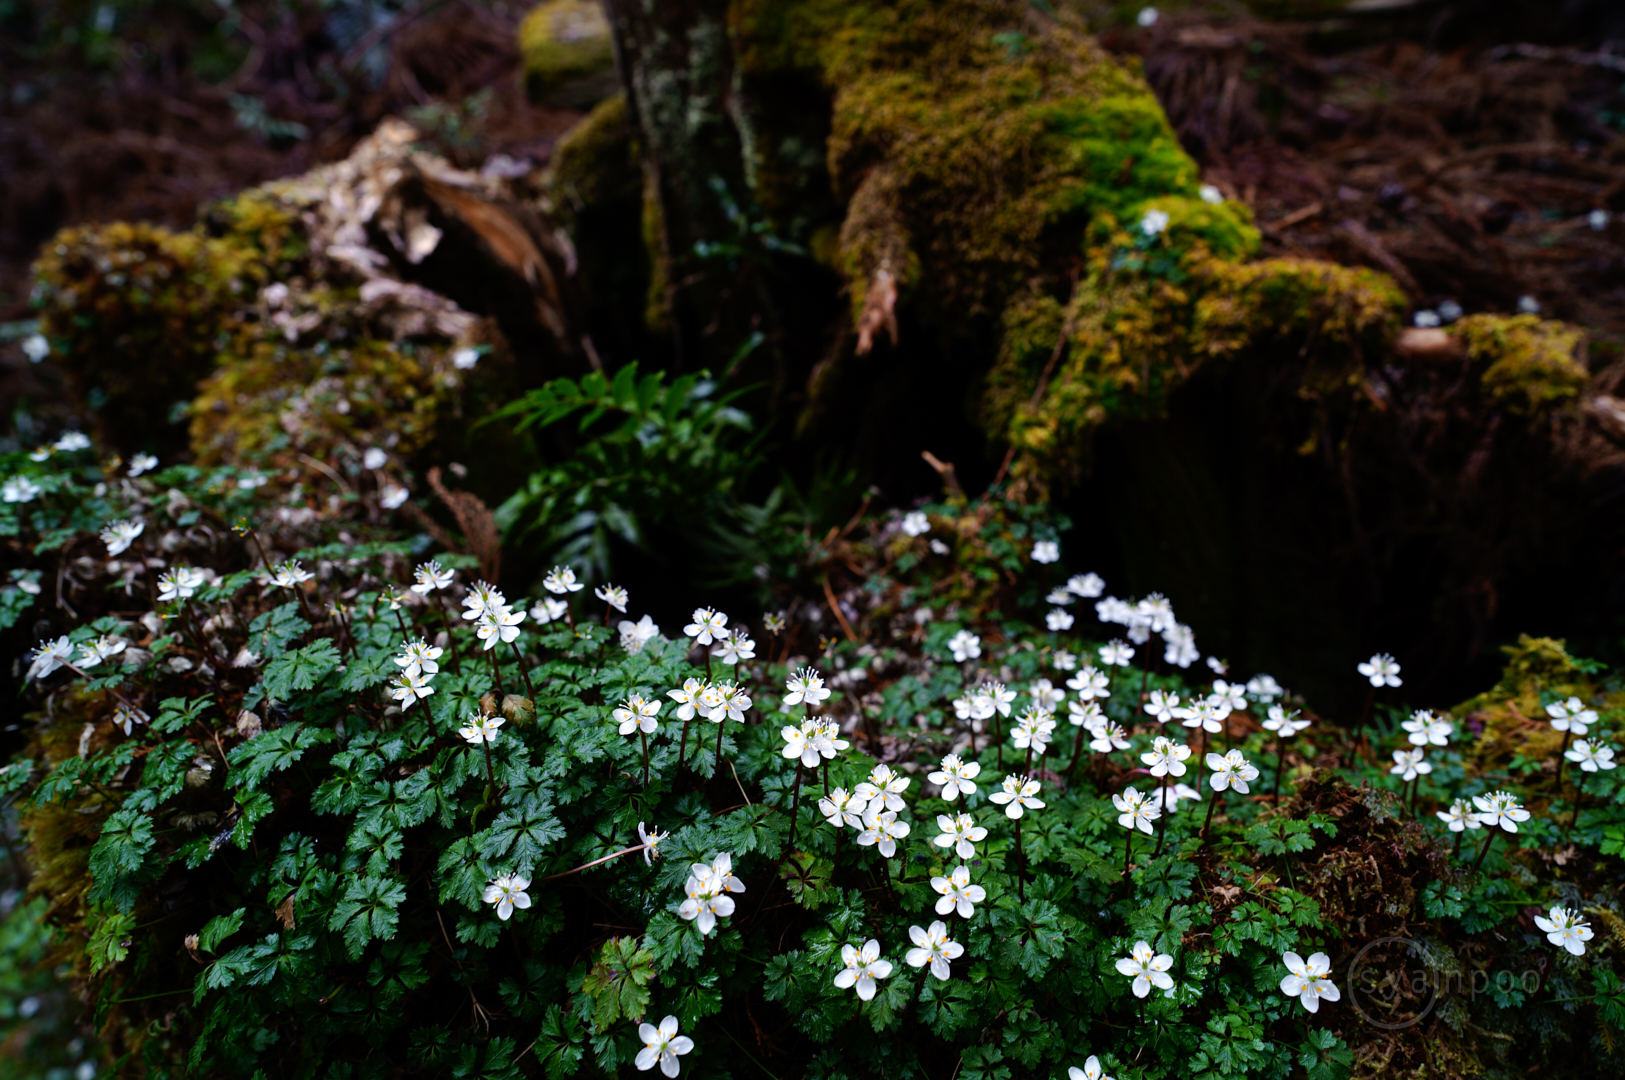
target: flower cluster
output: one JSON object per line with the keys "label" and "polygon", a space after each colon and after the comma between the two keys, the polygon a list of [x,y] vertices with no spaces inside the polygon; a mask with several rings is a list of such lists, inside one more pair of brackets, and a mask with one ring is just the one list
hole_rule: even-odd
{"label": "flower cluster", "polygon": [[731,853],[725,852],[717,855],[710,864],[692,863],[684,888],[686,898],[677,910],[680,918],[694,922],[702,936],[708,936],[716,925],[717,919],[732,915],[736,906],[731,894],[744,893],[745,887],[741,880],[731,872]]}

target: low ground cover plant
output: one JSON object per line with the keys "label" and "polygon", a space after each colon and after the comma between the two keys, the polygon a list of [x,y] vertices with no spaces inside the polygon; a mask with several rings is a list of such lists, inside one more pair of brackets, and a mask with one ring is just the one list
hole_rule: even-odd
{"label": "low ground cover plant", "polygon": [[73,433],[0,463],[0,533],[18,556],[0,612],[59,624],[23,657],[31,750],[0,773],[22,819],[37,900],[11,907],[7,927],[43,916],[98,1040],[86,1058],[121,1075],[561,1077],[703,1070],[710,1075],[950,1077],[1341,1077],[1354,1073],[1595,1075],[1617,1059],[1625,1008],[1617,892],[1625,834],[1613,753],[1623,689],[1616,677],[1544,640],[1519,643],[1500,686],[1455,709],[1405,703],[1402,659],[1349,657],[1349,678],[1369,687],[1364,715],[1334,722],[1291,693],[1289,673],[1236,672],[1204,652],[1168,597],[1127,598],[1064,556],[1067,522],[999,493],[861,515],[823,538],[810,537],[760,611],[718,610],[697,594],[688,618],[655,620],[626,590],[557,565],[525,597],[406,519],[384,460],[330,476],[99,460]]}

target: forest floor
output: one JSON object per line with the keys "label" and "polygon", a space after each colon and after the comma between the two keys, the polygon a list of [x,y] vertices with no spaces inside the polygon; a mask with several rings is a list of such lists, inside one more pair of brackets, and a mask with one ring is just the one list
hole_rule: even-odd
{"label": "forest floor", "polygon": [[[1210,181],[1254,207],[1268,254],[1313,257],[1375,267],[1393,275],[1420,306],[1511,312],[1527,296],[1542,312],[1583,325],[1610,347],[1625,339],[1625,187],[1625,56],[1597,52],[1594,40],[1527,45],[1485,28],[1472,45],[1429,44],[1428,27],[1401,26],[1405,35],[1340,23],[1276,22],[1196,7],[1160,18],[1153,26],[1107,28],[1101,39],[1114,52],[1137,55],[1182,139]],[[466,0],[411,6],[393,23],[346,29],[331,10],[267,2],[238,4],[241,19],[232,29],[186,20],[141,29],[144,41],[103,46],[99,74],[78,69],[88,60],[65,46],[29,48],[0,33],[0,233],[0,325],[28,319],[28,266],[40,244],[63,226],[135,218],[184,228],[211,199],[342,156],[385,115],[404,115],[459,165],[475,165],[497,154],[539,165],[580,112],[530,105],[521,89],[515,28],[524,10]],[[50,399],[22,363],[0,367],[0,400]],[[222,78],[206,78],[204,40],[237,42]]]}

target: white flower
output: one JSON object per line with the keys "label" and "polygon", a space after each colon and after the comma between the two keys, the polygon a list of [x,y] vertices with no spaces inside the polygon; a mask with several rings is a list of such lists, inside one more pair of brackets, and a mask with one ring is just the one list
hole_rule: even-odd
{"label": "white flower", "polygon": [[370,447],[364,452],[362,461],[363,467],[369,470],[375,470],[382,469],[388,462],[388,452],[378,447]]}
{"label": "white flower", "polygon": [[[1607,228],[1610,218],[1610,214],[1606,209],[1592,209],[1587,216],[1588,225],[1595,231],[1601,231]],[[25,351],[28,344],[25,340]]]}
{"label": "white flower", "polygon": [[21,346],[24,353],[31,362],[36,364],[42,362],[52,351],[48,340],[43,334],[33,333],[22,340]]}
{"label": "white flower", "polygon": [[[1074,653],[1064,650],[1057,649],[1053,655],[1052,661],[1055,668],[1059,671],[1073,671],[1077,666],[1077,659]],[[1071,685],[1071,680],[1068,680],[1068,685]]]}
{"label": "white flower", "polygon": [[144,529],[144,522],[137,520],[118,520],[110,523],[100,532],[100,537],[107,546],[109,557],[116,557],[128,549],[136,538],[140,536]]}
{"label": "white flower", "polygon": [[1048,744],[1052,741],[1056,725],[1051,711],[1035,705],[1026,710],[1018,719],[1010,734],[1016,749],[1026,750],[1030,747],[1035,753],[1042,754],[1046,752]]}
{"label": "white flower", "polygon": [[1612,747],[1601,744],[1594,744],[1585,739],[1578,739],[1564,755],[1569,761],[1577,763],[1582,771],[1589,772],[1606,771],[1616,768],[1615,752]]}
{"label": "white flower", "polygon": [[1247,706],[1245,687],[1239,683],[1229,683],[1221,679],[1213,682],[1213,693],[1210,699],[1217,699],[1231,711],[1238,711],[1245,710]]}
{"label": "white flower", "polygon": [[1089,665],[1085,665],[1072,677],[1066,681],[1066,685],[1077,693],[1079,698],[1084,700],[1095,699],[1104,699],[1110,696],[1108,676]]}
{"label": "white flower", "polygon": [[643,857],[646,865],[650,865],[653,859],[660,857],[659,844],[669,836],[670,832],[663,833],[658,830],[646,830],[644,822],[640,821],[637,828],[639,839],[644,844]]}
{"label": "white flower", "polygon": [[[678,1034],[679,1025],[676,1016],[667,1015],[657,1027],[646,1022],[639,1025],[639,1038],[644,1045],[635,1058],[636,1068],[640,1071],[649,1071],[658,1063],[663,1074],[670,1079],[679,1076],[680,1064],[676,1058],[692,1051],[694,1044],[691,1038]],[[459,356],[466,352],[474,353],[476,361],[479,355],[475,349],[459,350]]]}
{"label": "white flower", "polygon": [[125,651],[128,643],[122,639],[108,635],[102,635],[88,642],[80,644],[81,657],[78,665],[85,668],[93,667],[102,661]]}
{"label": "white flower", "polygon": [[1104,587],[1104,581],[1096,574],[1091,572],[1083,575],[1076,575],[1068,579],[1066,588],[1080,598],[1090,599],[1098,597],[1102,594]]}
{"label": "white flower", "polygon": [[1571,696],[1566,702],[1555,702],[1545,707],[1553,728],[1560,732],[1565,732],[1577,738],[1585,736],[1590,725],[1597,722],[1597,713],[1584,705],[1579,698]]}
{"label": "white flower", "polygon": [[618,734],[628,736],[640,731],[644,734],[654,734],[658,727],[658,723],[655,719],[662,705],[658,700],[647,700],[640,695],[635,694],[628,697],[622,705],[613,710],[613,719],[619,724]]}
{"label": "white flower", "polygon": [[1174,984],[1172,978],[1166,973],[1172,968],[1173,958],[1168,954],[1156,954],[1147,942],[1139,941],[1134,946],[1129,957],[1121,958],[1116,961],[1116,968],[1122,974],[1132,978],[1132,990],[1136,997],[1145,998],[1153,985],[1164,990],[1171,990]]}
{"label": "white flower", "polygon": [[1222,791],[1229,788],[1242,793],[1248,793],[1248,783],[1258,777],[1259,769],[1247,762],[1239,749],[1232,749],[1222,756],[1215,753],[1207,753],[1206,764],[1214,772],[1209,782],[1215,791]]}
{"label": "white flower", "polygon": [[980,772],[980,764],[976,762],[965,762],[956,754],[950,753],[942,759],[939,771],[928,774],[927,781],[941,786],[941,797],[946,801],[953,802],[961,792],[968,796],[976,791],[977,786],[974,781]]}
{"label": "white flower", "polygon": [[980,657],[981,651],[980,646],[981,640],[979,636],[961,628],[949,641],[948,645],[952,653],[955,662],[962,663],[969,659]]}
{"label": "white flower", "polygon": [[66,664],[73,660],[74,646],[68,637],[62,636],[53,641],[44,643],[34,652],[27,675],[30,679],[44,679]]}
{"label": "white flower", "polygon": [[1095,753],[1109,753],[1113,750],[1125,750],[1129,748],[1127,733],[1122,726],[1114,722],[1109,722],[1091,730],[1094,736],[1089,745]]}
{"label": "white flower", "polygon": [[505,921],[509,919],[514,909],[528,909],[531,905],[531,901],[526,890],[530,882],[528,878],[516,874],[499,876],[491,881],[484,889],[483,901],[496,905],[498,917]]}
{"label": "white flower", "polygon": [[950,961],[963,955],[964,947],[947,938],[947,925],[941,921],[933,921],[928,930],[915,925],[910,927],[909,934],[916,947],[906,953],[905,960],[911,967],[920,968],[929,964],[929,970],[937,979],[945,981],[950,977]]}
{"label": "white flower", "polygon": [[1086,701],[1068,701],[1069,723],[1073,726],[1084,727],[1096,736],[1107,721],[1098,702],[1091,700]]}
{"label": "white flower", "polygon": [[805,704],[810,707],[816,706],[830,696],[831,692],[825,687],[820,674],[810,667],[804,667],[786,680],[787,693],[783,700],[786,706]]}
{"label": "white flower", "polygon": [[[639,652],[648,642],[659,635],[659,628],[653,621],[651,615],[645,614],[635,623],[629,620],[620,620],[617,624],[620,644],[625,652],[632,653]],[[561,602],[548,600],[548,604],[558,603],[563,606]]]}
{"label": "white flower", "polygon": [[[538,600],[529,610],[528,615],[540,625],[545,625],[564,618],[568,610],[568,606],[566,602],[549,597],[545,597]],[[624,636],[626,632],[624,628],[627,624],[624,622],[618,627]]]}
{"label": "white flower", "polygon": [[1190,747],[1159,735],[1154,741],[1152,750],[1142,754],[1142,760],[1150,769],[1150,774],[1155,777],[1170,776],[1183,776],[1187,770],[1184,762],[1188,760],[1192,754]]}
{"label": "white flower", "polygon": [[1269,701],[1285,692],[1271,675],[1265,674],[1260,674],[1249,680],[1246,686],[1247,692],[1255,698],[1261,701]]}
{"label": "white flower", "polygon": [[1328,977],[1331,969],[1329,957],[1324,952],[1313,953],[1306,962],[1298,953],[1287,951],[1282,954],[1282,961],[1290,973],[1281,980],[1280,991],[1288,997],[1297,997],[1308,1012],[1317,1012],[1321,1000],[1337,1002],[1340,998],[1340,992]]}
{"label": "white flower", "polygon": [[691,872],[702,881],[707,883],[709,890],[716,893],[743,893],[746,889],[742,881],[731,872],[731,852],[722,852],[715,856],[709,865],[701,863],[691,864]]}
{"label": "white flower", "polygon": [[1432,764],[1424,760],[1425,749],[1416,749],[1396,750],[1392,753],[1395,764],[1389,769],[1392,774],[1401,776],[1402,781],[1414,780],[1418,775],[1430,773],[1432,769]]}
{"label": "white flower", "polygon": [[1058,632],[1070,629],[1074,624],[1074,616],[1061,608],[1055,608],[1046,613],[1045,622],[1049,630]]}
{"label": "white flower", "polygon": [[1413,325],[1418,328],[1429,329],[1439,327],[1442,321],[1438,313],[1430,309],[1424,309],[1413,313]]}
{"label": "white flower", "polygon": [[1034,543],[1031,553],[1033,561],[1042,564],[1051,564],[1059,560],[1060,556],[1059,546],[1055,541],[1047,540],[1042,540]]}
{"label": "white flower", "polygon": [[804,767],[815,768],[820,760],[820,753],[815,736],[821,735],[824,725],[823,720],[809,719],[799,726],[787,725],[781,728],[781,737],[787,742],[781,753],[786,759],[799,759]]}
{"label": "white flower", "polygon": [[1181,716],[1183,726],[1202,729],[1210,734],[1217,734],[1223,730],[1223,724],[1230,711],[1228,707],[1215,703],[1211,697],[1194,702],[1177,713]]}
{"label": "white flower", "polygon": [[682,688],[668,691],[667,695],[679,705],[675,717],[681,721],[692,720],[701,704],[701,696],[707,685],[701,680],[687,677]]}
{"label": "white flower", "polygon": [[[969,919],[974,913],[974,905],[983,902],[987,895],[984,887],[970,883],[970,870],[964,865],[959,865],[952,870],[948,876],[933,877],[930,882],[932,888],[940,894],[935,910],[942,916],[956,911],[962,918]],[[937,842],[941,843],[943,838],[939,837]]]}
{"label": "white flower", "polygon": [[828,823],[836,828],[849,827],[858,830],[862,828],[864,814],[869,801],[838,787],[819,800],[818,807]]}
{"label": "white flower", "polygon": [[736,630],[734,634],[722,642],[715,652],[724,665],[736,665],[743,660],[755,659],[755,642],[743,633]]}
{"label": "white flower", "polygon": [[467,621],[476,621],[499,612],[506,611],[508,607],[505,597],[499,590],[482,580],[475,583],[463,597],[462,604],[465,609],[461,617]]}
{"label": "white flower", "polygon": [[1159,17],[1159,11],[1154,7],[1148,6],[1140,10],[1136,17],[1137,24],[1143,28],[1148,28],[1156,23]]}
{"label": "white flower", "polygon": [[719,917],[728,917],[735,911],[735,903],[726,887],[728,875],[718,876],[711,867],[704,864],[693,864],[685,885],[686,898],[677,911],[681,918],[695,922],[702,937],[709,935]]}
{"label": "white flower", "polygon": [[1580,912],[1553,905],[1549,912],[1549,917],[1536,916],[1534,920],[1538,927],[1547,934],[1549,943],[1562,947],[1575,956],[1583,955],[1587,949],[1585,943],[1593,938],[1594,934],[1588,923],[1582,918]]}
{"label": "white flower", "polygon": [[584,588],[583,584],[577,582],[574,570],[570,567],[554,566],[544,579],[543,584],[546,590],[557,595],[564,595],[578,591]]}
{"label": "white flower", "polygon": [[1534,297],[1530,295],[1524,295],[1519,297],[1516,307],[1519,314],[1537,314],[1541,311],[1541,306],[1538,300]]}
{"label": "white flower", "polygon": [[1374,654],[1369,660],[1357,665],[1358,673],[1367,678],[1373,687],[1399,687],[1402,683],[1399,674],[1401,667],[1390,654]]}
{"label": "white flower", "polygon": [[1299,710],[1288,712],[1279,705],[1271,705],[1268,710],[1267,717],[1261,724],[1264,729],[1275,733],[1280,737],[1290,737],[1310,726],[1311,722],[1308,718],[1299,719]]}
{"label": "white flower", "polygon": [[1045,601],[1053,605],[1064,606],[1075,602],[1078,597],[1064,586],[1058,586],[1046,594]]}
{"label": "white flower", "polygon": [[175,567],[160,574],[157,580],[160,601],[172,601],[190,598],[205,581],[206,577],[202,571],[187,567]]}
{"label": "white flower", "polygon": [[1166,212],[1159,209],[1151,209],[1146,212],[1141,221],[1140,226],[1142,233],[1148,237],[1158,235],[1166,230],[1170,222],[1170,217]]}
{"label": "white flower", "polygon": [[237,487],[241,490],[253,490],[266,484],[269,478],[264,474],[255,470],[251,470],[242,474],[237,481]]}
{"label": "white flower", "polygon": [[1160,811],[1151,806],[1146,797],[1131,785],[1121,793],[1112,795],[1113,804],[1119,812],[1118,822],[1120,826],[1132,830],[1136,828],[1149,835],[1153,833],[1152,823],[1160,816]]}
{"label": "white flower", "polygon": [[991,802],[1005,806],[1005,815],[1011,819],[1019,819],[1023,814],[1025,809],[1034,809],[1043,808],[1046,804],[1035,797],[1040,789],[1040,781],[1011,774],[1006,776],[1002,784],[1002,790],[989,796]]}
{"label": "white flower", "polygon": [[1151,691],[1149,699],[1143,707],[1145,711],[1160,723],[1165,723],[1184,713],[1180,708],[1180,698],[1175,694],[1160,689]]}
{"label": "white flower", "polygon": [[854,793],[868,801],[872,812],[877,812],[882,808],[898,813],[905,808],[905,803],[901,795],[911,782],[909,777],[894,772],[887,764],[876,764],[867,781],[857,784]]}
{"label": "white flower", "polygon": [[611,608],[625,614],[627,609],[629,595],[626,589],[610,584],[594,589],[594,596],[603,601]]}
{"label": "white flower", "polygon": [[1517,823],[1530,819],[1530,813],[1519,804],[1513,793],[1498,791],[1485,796],[1473,796],[1473,802],[1478,811],[1474,815],[1480,825],[1488,828],[1501,827],[1504,831],[1517,833]]}
{"label": "white flower", "polygon": [[951,549],[946,543],[937,538],[932,538],[929,542],[929,548],[934,554],[941,555],[946,555],[950,553]]}
{"label": "white flower", "polygon": [[506,721],[502,716],[486,716],[477,714],[470,716],[458,732],[459,736],[472,745],[493,744],[498,740],[500,726]]}
{"label": "white flower", "polygon": [[431,560],[416,567],[414,574],[415,581],[410,590],[421,595],[426,595],[430,592],[449,587],[453,582],[455,574],[453,570],[445,569],[435,560]]}
{"label": "white flower", "polygon": [[71,452],[90,448],[91,440],[81,432],[74,430],[70,430],[63,433],[53,445],[53,449],[60,452]]}
{"label": "white flower", "polygon": [[1166,787],[1159,787],[1152,790],[1145,798],[1146,805],[1159,814],[1176,811],[1182,801],[1203,801],[1200,792],[1184,783],[1180,782]]}
{"label": "white flower", "polygon": [[136,453],[131,458],[127,470],[129,478],[135,478],[157,467],[159,463],[157,456],[144,453]]}
{"label": "white flower", "polygon": [[380,494],[379,500],[380,506],[387,510],[394,510],[405,504],[410,496],[409,490],[405,487],[393,484],[389,484],[384,487]]}
{"label": "white flower", "polygon": [[511,643],[519,637],[521,632],[518,625],[525,617],[524,611],[514,611],[504,606],[499,610],[488,613],[480,618],[476,626],[476,635],[483,643],[483,649],[488,651],[500,643]]}
{"label": "white flower", "polygon": [[1470,829],[1475,830],[1482,827],[1466,801],[1458,799],[1453,802],[1447,811],[1437,811],[1438,818],[1445,823],[1451,832],[1462,832]]}
{"label": "white flower", "polygon": [[1066,692],[1056,689],[1048,678],[1041,678],[1030,684],[1028,692],[1038,706],[1052,712],[1066,697]]}
{"label": "white flower", "polygon": [[1224,197],[1221,191],[1215,186],[1211,184],[1201,184],[1198,190],[1199,197],[1205,202],[1216,205],[1220,204],[1224,201]]}
{"label": "white flower", "polygon": [[[744,723],[744,714],[753,704],[745,687],[729,683],[720,683],[701,694],[702,705],[706,707],[705,716],[710,722],[719,723],[729,719]],[[831,758],[835,755],[832,748],[825,756]],[[817,745],[821,752],[825,749],[821,741]],[[841,748],[849,744],[843,742]]]}
{"label": "white flower", "polygon": [[1417,746],[1446,746],[1453,731],[1453,725],[1451,721],[1436,716],[1428,710],[1418,710],[1412,714],[1410,719],[1402,722],[1401,726],[1408,734],[1408,741]]}
{"label": "white flower", "polygon": [[901,525],[902,531],[910,537],[918,537],[930,531],[929,519],[924,512],[916,510],[904,515]]}
{"label": "white flower", "polygon": [[974,820],[967,812],[952,817],[945,815],[938,815],[936,820],[941,834],[933,839],[933,845],[944,848],[953,847],[959,858],[967,860],[974,858],[975,850],[974,845],[987,837],[988,830],[975,824]]}
{"label": "white flower", "polygon": [[893,811],[877,812],[875,802],[871,802],[865,813],[863,821],[865,828],[857,836],[857,843],[862,846],[876,846],[883,857],[892,858],[896,853],[896,841],[907,837],[912,829],[907,822],[899,821],[897,813]]}
{"label": "white flower", "polygon": [[842,946],[843,969],[835,976],[834,985],[839,989],[855,988],[859,999],[866,1001],[873,999],[877,990],[876,980],[888,977],[894,968],[890,961],[881,958],[878,940],[870,939],[858,950],[848,943]]}
{"label": "white flower", "polygon": [[392,659],[397,665],[414,675],[422,674],[431,677],[439,672],[438,659],[444,652],[441,648],[428,645],[426,641],[420,640],[403,644],[401,653]]}
{"label": "white flower", "polygon": [[315,577],[312,573],[303,569],[299,560],[288,560],[272,570],[267,580],[271,586],[291,589]]}
{"label": "white flower", "polygon": [[32,501],[42,493],[43,488],[25,476],[13,476],[0,485],[0,501],[7,503],[27,503]]}
{"label": "white flower", "polygon": [[53,455],[54,451],[52,447],[46,445],[42,445],[35,448],[28,456],[30,460],[38,463],[46,461]]}
{"label": "white flower", "polygon": [[1135,651],[1125,643],[1119,640],[1114,640],[1099,648],[1099,654],[1103,663],[1109,666],[1129,666]]}
{"label": "white flower", "polygon": [[135,724],[144,724],[148,722],[148,716],[143,712],[137,709],[133,710],[126,706],[121,704],[116,709],[112,719],[112,724],[116,727],[120,727],[126,736],[130,735]]}
{"label": "white flower", "polygon": [[[454,351],[451,358],[455,369],[464,371],[473,369],[481,358],[481,351],[476,347],[462,347]],[[668,1075],[676,1075],[675,1070]],[[647,1066],[640,1066],[641,1069]]]}
{"label": "white flower", "polygon": [[692,615],[692,622],[684,628],[685,635],[694,638],[698,645],[705,646],[726,638],[729,632],[726,628],[728,617],[724,614],[708,608],[696,608]]}
{"label": "white flower", "polygon": [[389,694],[396,701],[408,706],[412,701],[432,695],[436,692],[429,684],[429,679],[406,669],[389,681]]}

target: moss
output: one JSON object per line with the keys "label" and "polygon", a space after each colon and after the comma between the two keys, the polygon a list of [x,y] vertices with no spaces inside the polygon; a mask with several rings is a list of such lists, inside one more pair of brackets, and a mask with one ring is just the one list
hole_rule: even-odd
{"label": "moss", "polygon": [[588,116],[563,136],[552,151],[546,185],[556,204],[564,210],[603,206],[620,201],[635,200],[641,197],[642,177],[633,130],[624,94],[617,94],[596,105]]}
{"label": "moss", "polygon": [[1590,376],[1580,356],[1585,335],[1580,329],[1533,315],[1506,316],[1483,314],[1465,317],[1452,326],[1449,331],[1465,343],[1470,360],[1482,366],[1480,382],[1487,395],[1504,408],[1517,413],[1531,414],[1556,401],[1578,395]]}
{"label": "moss", "polygon": [[1521,635],[1516,644],[1503,647],[1508,661],[1495,687],[1453,708],[1450,714],[1477,734],[1467,749],[1474,766],[1483,771],[1504,771],[1516,755],[1544,763],[1543,774],[1555,784],[1557,757],[1565,736],[1551,727],[1542,704],[1543,696],[1577,697],[1603,714],[1601,733],[1614,726],[1608,716],[1625,707],[1625,691],[1604,692],[1569,655],[1562,640]]}
{"label": "moss", "polygon": [[[613,89],[613,43],[609,25],[601,5],[590,0],[549,0],[534,7],[519,25],[519,44],[527,93],[534,102],[562,95],[574,101],[602,98]],[[608,79],[591,78],[608,74]]]}
{"label": "moss", "polygon": [[49,243],[35,266],[35,298],[44,332],[50,337],[74,391],[89,406],[115,402],[117,407],[94,410],[102,435],[123,453],[152,448],[177,448],[182,442],[180,430],[169,425],[176,406],[192,398],[197,381],[209,372],[219,341],[237,326],[236,310],[267,276],[264,251],[234,235],[213,238],[199,228],[181,233],[146,224],[114,224],[65,230]]}

